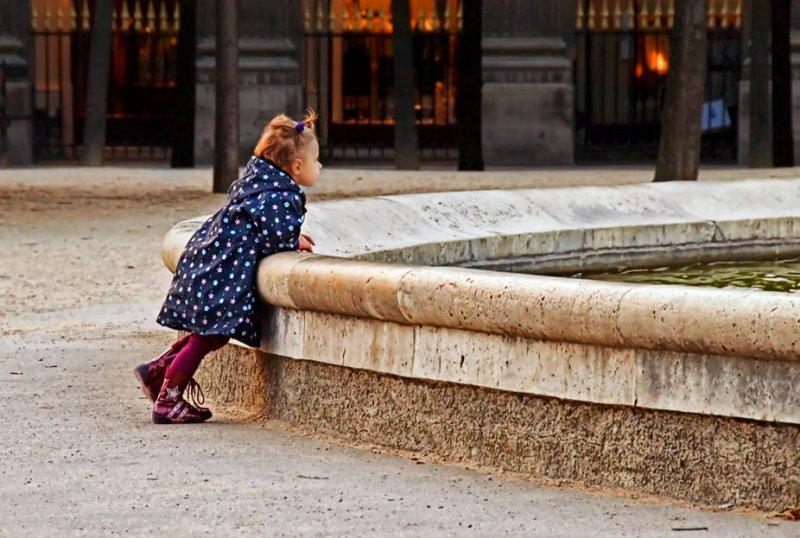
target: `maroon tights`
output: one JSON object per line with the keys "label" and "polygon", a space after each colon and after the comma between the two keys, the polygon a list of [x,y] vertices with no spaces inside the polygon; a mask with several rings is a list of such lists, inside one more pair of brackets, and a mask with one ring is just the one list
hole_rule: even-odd
{"label": "maroon tights", "polygon": [[194,374],[203,359],[207,354],[216,350],[224,346],[228,341],[230,337],[218,335],[205,335],[191,334],[183,348],[178,352],[174,360],[167,369],[165,377],[169,379],[181,378],[190,379]]}

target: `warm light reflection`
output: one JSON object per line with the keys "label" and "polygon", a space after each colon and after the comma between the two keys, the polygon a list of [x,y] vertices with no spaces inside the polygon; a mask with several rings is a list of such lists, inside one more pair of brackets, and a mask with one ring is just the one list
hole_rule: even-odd
{"label": "warm light reflection", "polygon": [[[391,0],[330,0],[329,8],[330,24],[331,29],[350,31],[372,31],[378,33],[392,33],[391,10]],[[409,0],[410,28],[425,32],[433,32],[443,29],[456,29],[460,23],[462,0]],[[324,5],[323,0],[306,0],[308,17],[320,16],[321,12],[315,6]]]}
{"label": "warm light reflection", "polygon": [[664,53],[657,50],[652,50],[647,52],[647,59],[648,69],[655,72],[660,75],[664,75],[668,72],[669,66],[669,62]]}
{"label": "warm light reflection", "polygon": [[638,61],[635,68],[635,74],[637,78],[643,77],[646,70],[651,73],[661,76],[666,75],[669,70],[669,43],[667,37],[662,35],[646,35],[644,39],[644,58]]}

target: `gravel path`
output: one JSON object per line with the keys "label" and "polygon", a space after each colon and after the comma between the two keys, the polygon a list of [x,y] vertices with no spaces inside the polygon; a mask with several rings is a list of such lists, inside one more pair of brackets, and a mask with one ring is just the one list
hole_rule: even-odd
{"label": "gravel path", "polygon": [[[162,235],[176,221],[214,211],[224,198],[208,193],[208,171],[178,171],[113,168],[88,170],[74,169],[0,170],[0,413],[8,422],[0,439],[0,536],[146,536],[160,531],[200,536],[798,536],[800,525],[753,514],[701,510],[660,500],[547,485],[517,477],[382,454],[370,447],[350,447],[300,434],[279,423],[252,423],[222,414],[204,426],[168,427],[150,425],[148,403],[140,396],[129,368],[164,349],[173,336],[152,321],[170,280],[159,256]],[[312,199],[368,192],[385,181],[388,173],[338,170],[324,172],[322,179],[337,185],[310,194]],[[402,189],[423,188],[426,180],[453,189],[464,177],[429,172],[406,175]],[[513,175],[524,184],[565,184],[568,172],[544,172]],[[595,173],[597,181],[646,181],[647,170]],[[586,170],[577,175],[592,180]]]}

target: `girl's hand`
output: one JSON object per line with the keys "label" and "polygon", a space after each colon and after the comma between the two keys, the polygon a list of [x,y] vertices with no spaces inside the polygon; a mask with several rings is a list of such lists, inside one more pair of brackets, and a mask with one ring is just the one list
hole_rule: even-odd
{"label": "girl's hand", "polygon": [[312,237],[301,233],[299,239],[299,243],[298,250],[300,251],[313,252],[313,246],[315,246],[315,242]]}

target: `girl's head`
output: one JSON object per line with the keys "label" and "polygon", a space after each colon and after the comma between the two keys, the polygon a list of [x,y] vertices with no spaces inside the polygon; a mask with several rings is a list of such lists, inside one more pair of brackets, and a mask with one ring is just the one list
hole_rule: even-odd
{"label": "girl's head", "polygon": [[302,121],[297,122],[285,115],[281,114],[272,119],[263,132],[254,152],[257,157],[271,160],[285,171],[290,173],[294,180],[300,185],[310,187],[316,183],[322,166],[318,161],[319,153],[319,147],[316,136],[314,122],[318,118],[313,110],[309,109]]}

